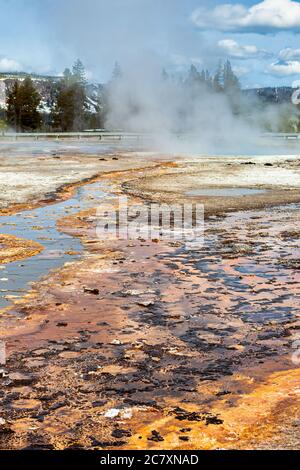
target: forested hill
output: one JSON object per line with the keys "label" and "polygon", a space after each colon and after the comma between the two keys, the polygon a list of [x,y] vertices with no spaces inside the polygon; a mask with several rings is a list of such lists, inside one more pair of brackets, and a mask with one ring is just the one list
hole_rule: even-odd
{"label": "forested hill", "polygon": [[[57,83],[62,78],[57,76],[48,76],[35,74],[17,73],[0,73],[0,107],[5,107],[6,93],[8,92],[15,80],[22,80],[29,76],[35,84],[37,90],[40,94],[44,103],[50,103],[53,98],[54,89]],[[278,103],[278,104],[290,102],[294,89],[291,87],[270,87],[247,89],[242,90],[244,95],[250,98],[257,98],[261,101],[268,103]],[[89,93],[91,98],[102,86],[96,83],[94,83],[89,85]]]}
{"label": "forested hill", "polygon": [[[57,92],[57,86],[62,77],[54,76],[49,76],[33,74],[21,73],[0,73],[0,108],[6,109],[7,103],[7,97],[13,86],[16,81],[22,81],[28,77],[32,80],[36,89],[41,97],[41,104],[40,109],[46,114],[50,113],[54,103]],[[89,109],[91,113],[98,113],[98,97],[102,89],[102,85],[90,83],[86,86],[87,96]]]}
{"label": "forested hill", "polygon": [[264,88],[259,88],[243,90],[244,95],[250,98],[257,98],[261,101],[268,103],[276,103],[280,104],[284,103],[291,102],[291,98],[293,93],[295,89],[291,87],[268,87]]}
{"label": "forested hill", "polygon": [[[120,66],[116,64],[111,79],[105,84],[92,83],[87,80],[85,69],[81,61],[77,60],[71,70],[67,68],[62,76],[47,76],[23,73],[0,73],[0,129],[8,128],[20,131],[44,130],[77,131],[103,128],[106,124],[113,96],[118,96],[119,85],[124,78]],[[224,95],[228,97],[228,104],[234,115],[238,115],[248,122],[258,124],[265,130],[276,132],[300,132],[300,106],[292,105],[292,95],[295,90],[291,87],[271,87],[251,89],[243,89],[233,71],[229,60],[220,64],[216,73],[212,74],[206,70],[199,71],[193,64],[183,80],[171,75],[163,69],[159,83],[172,87],[175,83],[183,99],[184,111],[180,116],[188,116],[192,111],[195,98],[200,109],[202,105],[201,94],[208,96]],[[136,101],[134,93],[129,94],[123,102],[129,108],[125,111],[133,115],[139,110],[143,110],[143,105],[149,105],[148,101],[141,101],[141,96],[137,96]],[[127,124],[127,118],[120,122],[108,122],[111,127],[124,128]],[[189,120],[180,123],[184,130]],[[118,120],[120,113],[115,113]],[[275,111],[272,107],[276,107],[279,112]]]}

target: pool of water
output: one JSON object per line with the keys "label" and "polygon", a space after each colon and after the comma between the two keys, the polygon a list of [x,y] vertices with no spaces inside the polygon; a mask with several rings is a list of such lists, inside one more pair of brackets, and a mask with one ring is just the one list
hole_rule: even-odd
{"label": "pool of water", "polygon": [[243,315],[244,322],[252,323],[257,323],[268,324],[269,322],[284,323],[288,321],[293,319],[292,309],[287,309],[281,308],[283,309],[279,309],[272,311],[260,311],[247,314]]}
{"label": "pool of water", "polygon": [[45,248],[42,252],[34,257],[0,266],[0,308],[6,307],[11,303],[12,299],[20,297],[29,289],[30,283],[39,279],[47,274],[49,270],[60,267],[66,262],[78,258],[82,250],[82,246],[79,238],[69,236],[57,230],[56,224],[59,219],[91,207],[96,207],[103,199],[106,193],[104,183],[96,182],[77,189],[73,197],[65,201],[9,216],[0,217],[0,233],[14,236],[35,241],[41,244]]}
{"label": "pool of water", "polygon": [[267,190],[261,189],[247,188],[241,187],[239,188],[206,188],[191,190],[185,193],[189,197],[201,196],[214,197],[238,197],[247,196],[266,193]]}

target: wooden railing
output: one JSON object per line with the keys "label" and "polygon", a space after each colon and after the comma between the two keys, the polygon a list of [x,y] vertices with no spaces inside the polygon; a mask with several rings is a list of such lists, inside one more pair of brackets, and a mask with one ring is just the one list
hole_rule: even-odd
{"label": "wooden railing", "polygon": [[[156,133],[146,133],[115,131],[86,131],[82,132],[35,132],[37,133],[29,132],[24,133],[4,132],[0,133],[0,140],[11,140],[13,141],[30,139],[33,140],[45,140],[50,139],[57,140],[70,139],[77,140],[93,138],[99,140],[115,140],[113,141],[150,139],[155,136],[157,137],[160,135]],[[264,133],[260,135],[263,138],[289,140],[300,140],[300,133]],[[182,139],[187,139],[189,138],[194,139],[199,138],[201,141],[201,136],[194,133],[181,133],[179,132],[173,135],[174,138]],[[219,137],[217,133],[215,137]]]}
{"label": "wooden railing", "polygon": [[262,134],[262,137],[275,139],[292,140],[299,140],[300,138],[300,133],[266,133]]}
{"label": "wooden railing", "polygon": [[27,139],[40,140],[55,139],[53,140],[70,139],[77,140],[93,138],[99,140],[127,140],[134,139],[138,140],[144,138],[150,137],[150,134],[143,133],[139,133],[116,131],[87,131],[83,132],[42,132],[34,133],[32,132],[24,133],[4,132],[0,133],[0,140],[6,140],[6,139],[15,141]]}

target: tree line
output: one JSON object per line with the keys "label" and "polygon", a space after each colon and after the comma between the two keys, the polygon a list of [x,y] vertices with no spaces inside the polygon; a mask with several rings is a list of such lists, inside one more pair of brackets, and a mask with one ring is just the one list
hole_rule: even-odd
{"label": "tree line", "polygon": [[[18,132],[36,131],[40,130],[65,132],[104,128],[106,116],[108,111],[109,94],[111,90],[110,84],[115,80],[122,80],[122,68],[116,63],[110,83],[105,86],[99,86],[91,99],[85,69],[81,61],[77,59],[71,70],[66,68],[61,79],[51,83],[51,102],[47,104],[48,109],[45,113],[45,104],[32,79],[28,76],[23,80],[16,80],[6,96],[6,112],[1,114],[4,118],[0,123],[0,129],[8,126]],[[191,65],[187,75],[182,82],[183,86],[188,87],[191,93],[200,94],[204,85],[211,93],[224,93],[229,97],[234,113],[241,113],[242,101],[240,83],[233,70],[229,60],[224,63],[220,62],[216,73],[212,74],[207,70],[198,70],[195,65]],[[297,115],[292,118],[288,116],[287,108],[283,108],[280,126],[286,132],[291,126],[300,128],[300,119]],[[167,81],[176,79],[163,70],[162,79]],[[264,127],[268,128],[269,123],[263,123]]]}
{"label": "tree line", "polygon": [[[85,69],[81,61],[77,60],[71,70],[66,68],[62,78],[57,82],[52,83],[50,110],[46,113],[44,108],[44,103],[32,79],[28,76],[23,80],[16,80],[7,95],[5,119],[6,125],[18,132],[24,132],[41,130],[66,132],[71,131],[82,131],[89,128],[103,128],[108,105],[107,91],[110,86],[99,88],[96,98],[94,95],[92,102],[88,92],[88,85]],[[192,64],[184,85],[194,87],[204,83],[214,91],[219,92],[228,92],[235,91],[240,88],[238,81],[233,72],[229,60],[224,64],[220,64],[216,74],[212,77],[208,71],[200,71]],[[111,81],[122,79],[122,69],[116,62]],[[169,75],[163,70],[163,78],[166,80],[170,79]]]}
{"label": "tree line", "polygon": [[81,61],[79,60],[75,62],[72,70],[68,69],[64,70],[63,77],[58,81],[51,82],[51,104],[47,103],[48,113],[44,110],[45,103],[34,82],[29,76],[22,80],[16,80],[8,92],[6,100],[6,111],[4,117],[6,125],[18,132],[24,132],[41,130],[68,131],[81,131],[89,127],[101,127],[102,123],[101,102],[102,97],[96,96],[92,103],[93,107],[93,112],[91,109],[91,101],[88,95],[86,75],[85,69]]}

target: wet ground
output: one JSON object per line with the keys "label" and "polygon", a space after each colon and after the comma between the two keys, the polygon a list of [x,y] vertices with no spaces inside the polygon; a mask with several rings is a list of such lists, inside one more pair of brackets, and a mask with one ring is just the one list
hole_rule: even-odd
{"label": "wet ground", "polygon": [[30,252],[30,257],[20,260],[21,257],[15,261],[1,266],[1,276],[5,279],[0,282],[0,308],[8,306],[11,300],[22,296],[28,289],[29,283],[38,279],[47,274],[50,270],[61,266],[65,263],[79,257],[82,247],[79,239],[60,232],[55,224],[62,218],[93,206],[96,200],[97,204],[101,203],[101,197],[105,194],[100,183],[91,183],[76,189],[70,198],[52,205],[47,205],[33,210],[25,211],[9,216],[0,217],[0,229],[2,233],[22,239],[36,241],[43,249],[34,256]]}
{"label": "wet ground", "polygon": [[252,209],[256,209],[283,204],[299,202],[300,194],[300,163],[298,156],[275,155],[271,156],[241,157],[222,157],[204,156],[197,158],[185,158],[183,162],[177,160],[177,165],[165,172],[158,171],[146,177],[127,182],[123,185],[123,189],[128,193],[143,199],[148,199],[158,202],[162,201],[170,203],[187,202],[187,198],[191,201],[204,204],[206,214],[221,214],[225,212]]}
{"label": "wet ground", "polygon": [[[34,271],[34,260],[51,250],[55,251],[53,270],[33,285],[30,291],[1,314],[0,330],[2,339],[6,341],[7,361],[1,372],[0,448],[5,449],[37,448],[136,449],[299,448],[300,410],[300,371],[293,355],[299,332],[299,269],[300,197],[297,202],[297,180],[288,190],[292,203],[232,211],[232,195],[224,198],[228,211],[207,212],[204,244],[186,244],[180,241],[99,239],[96,232],[98,221],[94,207],[108,203],[114,204],[116,195],[131,194],[129,204],[140,202],[138,192],[141,188],[159,177],[168,179],[184,167],[184,163],[169,164],[147,156],[149,169],[107,173],[73,194],[73,199],[17,216],[16,233],[30,239],[46,245],[40,255],[22,261],[35,276],[47,273]],[[37,213],[45,240],[32,227],[35,219],[25,217]],[[295,160],[285,169],[297,173]],[[13,230],[13,225],[3,225],[0,231]],[[267,190],[276,193],[277,189],[269,182]],[[139,162],[132,156],[131,166],[138,166]],[[81,251],[81,256],[65,253],[71,251]],[[13,270],[2,277],[11,277]],[[146,196],[152,201],[150,189]],[[13,222],[2,217],[0,221]],[[186,192],[185,174],[183,187]],[[240,195],[234,199],[246,199]]]}
{"label": "wet ground", "polygon": [[245,188],[224,188],[223,189],[217,188],[197,189],[186,192],[186,196],[191,197],[203,196],[216,197],[240,197],[244,196],[261,194],[266,192],[266,190],[249,188]]}

